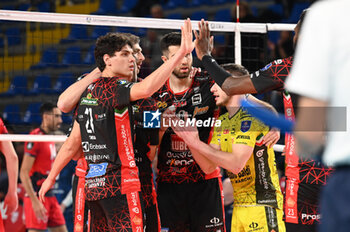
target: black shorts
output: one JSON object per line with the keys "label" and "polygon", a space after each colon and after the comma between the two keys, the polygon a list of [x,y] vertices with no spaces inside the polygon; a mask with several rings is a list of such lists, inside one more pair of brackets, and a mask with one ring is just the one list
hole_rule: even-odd
{"label": "black shorts", "polygon": [[160,218],[158,208],[156,192],[153,180],[153,176],[152,174],[148,175],[144,175],[140,174],[141,189],[144,205],[145,219],[144,224],[146,228],[145,232],[160,232]]}
{"label": "black shorts", "polygon": [[141,201],[139,192],[130,192],[132,193],[123,194],[119,196],[104,199],[95,201],[86,201],[87,204],[90,210],[91,218],[91,232],[102,232],[106,231],[111,232],[144,232],[143,223],[143,210],[141,205]]}
{"label": "black shorts", "polygon": [[297,224],[285,222],[286,230],[286,232],[316,232],[317,230],[317,224],[315,223],[311,225],[299,224]]}
{"label": "black shorts", "polygon": [[162,227],[162,231],[177,232],[210,232],[225,231],[224,211],[221,179],[217,178],[207,180],[194,183],[175,184],[169,183],[158,183],[157,193],[158,203]]}

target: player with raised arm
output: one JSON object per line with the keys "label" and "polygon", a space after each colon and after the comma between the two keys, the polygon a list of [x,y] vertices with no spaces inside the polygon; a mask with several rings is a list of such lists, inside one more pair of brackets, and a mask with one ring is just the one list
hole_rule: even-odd
{"label": "player with raised arm", "polygon": [[[90,85],[83,94],[79,105],[77,118],[70,136],[62,147],[58,155],[60,161],[55,164],[46,182],[40,192],[40,197],[50,187],[54,178],[68,161],[83,150],[86,159],[89,165],[85,189],[87,200],[92,213],[93,229],[109,231],[120,226],[127,226],[130,231],[135,231],[142,226],[142,212],[138,203],[140,187],[137,168],[134,159],[132,128],[130,121],[131,115],[131,102],[149,96],[161,86],[166,80],[175,66],[185,55],[193,50],[192,31],[189,18],[182,28],[182,43],[181,48],[168,64],[164,64],[142,81],[138,83],[129,82],[133,76],[135,59],[131,47],[131,42],[122,34],[110,35],[100,38],[96,47],[96,60],[104,78],[99,79]],[[118,212],[126,212],[127,220],[121,220],[116,217]],[[110,37],[125,37],[116,41]],[[137,204],[130,212],[127,207]],[[108,50],[104,50],[103,44],[107,44]],[[97,116],[93,118],[89,117],[90,113]],[[119,201],[111,200],[118,197]],[[110,132],[110,128],[116,129]],[[108,136],[102,135],[108,132]]]}
{"label": "player with raised arm", "polygon": [[[232,215],[232,220],[231,231],[245,231],[256,230],[268,232],[275,231],[285,231],[285,226],[283,220],[283,196],[281,192],[275,162],[275,156],[272,147],[268,147],[263,144],[263,137],[268,133],[269,128],[258,120],[247,113],[244,109],[240,107],[240,100],[246,96],[242,95],[235,95],[230,97],[225,94],[216,83],[211,89],[215,97],[216,105],[225,106],[228,112],[220,116],[218,120],[221,125],[215,128],[213,137],[209,145],[200,140],[199,134],[196,126],[192,127],[181,127],[180,119],[174,116],[172,118],[179,123],[173,124],[173,128],[177,134],[186,142],[193,154],[205,156],[210,162],[227,170],[233,187],[234,203],[234,207]],[[233,64],[225,67],[230,69],[232,73],[238,76],[247,73],[247,70],[237,65]]]}

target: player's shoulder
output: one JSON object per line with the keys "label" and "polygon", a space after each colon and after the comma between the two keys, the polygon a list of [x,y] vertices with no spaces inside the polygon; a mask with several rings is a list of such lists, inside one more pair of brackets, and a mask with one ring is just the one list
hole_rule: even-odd
{"label": "player's shoulder", "polygon": [[45,134],[41,128],[37,128],[33,129],[30,133],[32,135],[44,135]]}

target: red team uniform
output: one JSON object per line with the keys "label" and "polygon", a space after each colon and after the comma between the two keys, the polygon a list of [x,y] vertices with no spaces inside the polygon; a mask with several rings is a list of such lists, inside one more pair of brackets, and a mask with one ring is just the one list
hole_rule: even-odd
{"label": "red team uniform", "polygon": [[105,78],[101,77],[90,85],[83,93],[77,111],[77,115],[76,119],[80,126],[83,152],[88,165],[85,180],[85,195],[87,203],[91,213],[91,221],[92,231],[121,231],[123,227],[127,231],[131,231],[136,232],[143,231],[143,209],[141,208],[140,191],[140,183],[138,173],[138,169],[135,163],[133,145],[133,130],[132,111],[130,101],[130,90],[132,83],[115,77],[109,78]]}
{"label": "red team uniform", "polygon": [[[193,231],[207,232],[212,231],[225,231],[223,197],[220,169],[219,168],[209,175],[204,173],[193,158],[191,152],[183,140],[176,135],[170,127],[165,132],[159,147],[158,158],[158,166],[159,173],[157,179],[158,184],[157,189],[159,210],[161,218],[162,228],[166,231],[176,232]],[[183,113],[187,112],[189,117],[203,122],[203,126],[198,127],[200,139],[208,144],[211,138],[212,123],[215,123],[217,115],[215,99],[210,91],[210,89],[214,83],[210,77],[199,69],[193,67],[190,77],[193,81],[191,87],[181,93],[174,94],[169,85],[169,81],[157,92],[152,97],[157,101],[157,105],[162,111],[174,104],[177,108],[177,113]]]}
{"label": "red team uniform", "polygon": [[[54,160],[56,155],[56,150],[54,142],[25,142],[25,154],[29,155],[35,158],[34,163],[29,173],[34,191],[37,193],[40,189],[41,185],[47,177],[51,169]],[[24,204],[26,220],[26,228],[29,229],[45,230],[48,227],[55,227],[65,225],[65,221],[60,207],[54,194],[52,190],[51,190],[46,193],[45,198],[45,203],[43,203],[47,211],[48,217],[48,221],[46,222],[37,219],[32,207],[31,199],[27,196],[24,197]],[[43,135],[47,134],[40,128],[38,128],[33,130],[30,134],[33,135]]]}

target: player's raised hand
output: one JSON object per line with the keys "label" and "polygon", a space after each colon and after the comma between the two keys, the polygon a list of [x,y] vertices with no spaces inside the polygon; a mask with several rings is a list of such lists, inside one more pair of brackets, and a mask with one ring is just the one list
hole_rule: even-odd
{"label": "player's raised hand", "polygon": [[213,48],[213,41],[214,37],[212,36],[210,36],[210,31],[208,21],[205,21],[203,18],[198,24],[199,29],[199,33],[196,31],[194,31],[195,37],[195,46],[196,52],[198,59],[202,60],[202,57],[205,55],[210,55]]}
{"label": "player's raised hand", "polygon": [[189,18],[188,17],[185,21],[183,26],[181,26],[181,36],[182,34],[181,40],[181,44],[180,48],[184,53],[185,54],[191,53],[193,51],[194,47],[193,37],[192,26],[191,22]]}

